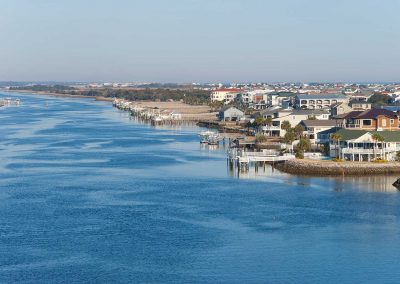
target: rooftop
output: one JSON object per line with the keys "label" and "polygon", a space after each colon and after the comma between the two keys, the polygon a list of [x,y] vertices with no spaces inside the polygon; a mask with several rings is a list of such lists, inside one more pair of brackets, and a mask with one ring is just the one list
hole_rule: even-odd
{"label": "rooftop", "polygon": [[307,127],[336,127],[337,125],[337,121],[335,120],[303,120],[302,123],[303,124]]}
{"label": "rooftop", "polygon": [[358,138],[367,133],[370,133],[371,135],[376,134],[378,134],[382,136],[386,142],[400,142],[400,137],[399,132],[393,131],[375,131],[355,130],[341,129],[336,132],[336,133],[340,134],[341,138],[341,140],[353,140]]}
{"label": "rooftop", "polygon": [[335,94],[311,94],[297,95],[297,98],[301,100],[303,99],[307,100],[312,99],[345,99],[349,98],[347,96],[342,94],[337,93]]}
{"label": "rooftop", "polygon": [[395,112],[386,109],[382,109],[372,108],[374,109],[367,110],[363,112],[354,118],[361,119],[375,119],[379,116],[384,116],[392,118],[396,118],[397,116]]}

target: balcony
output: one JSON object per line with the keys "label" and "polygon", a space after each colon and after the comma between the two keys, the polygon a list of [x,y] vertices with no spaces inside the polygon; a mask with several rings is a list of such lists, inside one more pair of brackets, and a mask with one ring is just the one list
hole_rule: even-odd
{"label": "balcony", "polygon": [[[373,149],[355,148],[343,148],[339,151],[343,154],[374,154],[378,155],[383,153],[387,153],[396,152],[396,150],[391,148],[381,149],[382,148]],[[335,146],[331,147],[332,150],[335,150]]]}
{"label": "balcony", "polygon": [[360,124],[346,124],[346,128],[360,128]]}
{"label": "balcony", "polygon": [[280,126],[263,126],[262,129],[264,131],[279,131],[281,130]]}

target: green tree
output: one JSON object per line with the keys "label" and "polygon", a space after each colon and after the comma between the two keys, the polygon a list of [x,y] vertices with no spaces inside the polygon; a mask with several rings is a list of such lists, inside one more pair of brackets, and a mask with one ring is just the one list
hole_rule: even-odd
{"label": "green tree", "polygon": [[309,138],[307,137],[301,137],[299,142],[297,146],[298,151],[303,151],[301,152],[310,151],[311,149],[311,142]]}
{"label": "green tree", "polygon": [[293,150],[293,142],[294,142],[296,138],[294,132],[292,128],[289,128],[285,134],[283,138],[283,142],[286,144],[291,146],[291,150]]}
{"label": "green tree", "polygon": [[273,121],[271,117],[267,117],[265,120],[265,123],[268,127],[268,131],[269,129],[270,136],[272,136],[272,132],[270,128],[271,128]]}
{"label": "green tree", "polygon": [[266,123],[265,117],[264,119],[262,116],[260,116],[256,118],[255,123],[258,128],[258,131],[260,131],[261,127],[265,125]]}
{"label": "green tree", "polygon": [[342,137],[339,133],[335,133],[331,135],[331,139],[336,142],[335,143],[336,157],[338,160],[340,156],[339,153],[339,145],[340,141],[342,138]]}
{"label": "green tree", "polygon": [[295,155],[296,158],[299,159],[304,159],[304,152],[302,150],[298,150]]}
{"label": "green tree", "polygon": [[286,121],[283,121],[281,125],[281,129],[287,131],[291,128],[291,126],[290,122],[285,120]]}
{"label": "green tree", "polygon": [[299,124],[295,126],[293,130],[294,130],[294,132],[296,139],[300,139],[301,135],[302,136],[305,129],[304,128],[302,125]]}
{"label": "green tree", "polygon": [[[384,151],[383,147],[384,137],[381,135],[377,133],[374,133],[372,136],[372,138],[374,142],[374,159],[376,159],[376,151],[377,145],[379,142],[382,143],[382,151]],[[384,159],[387,157],[383,157]],[[384,154],[383,156],[385,156]],[[381,157],[382,159],[382,156]]]}
{"label": "green tree", "polygon": [[267,138],[264,134],[260,133],[256,134],[256,142],[257,142],[261,143],[266,141],[267,139]]}

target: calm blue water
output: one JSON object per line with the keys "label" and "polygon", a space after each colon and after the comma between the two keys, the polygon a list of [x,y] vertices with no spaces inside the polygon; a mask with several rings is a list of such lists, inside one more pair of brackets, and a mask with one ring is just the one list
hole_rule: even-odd
{"label": "calm blue water", "polygon": [[[0,109],[0,282],[73,283],[203,282],[252,283],[398,283],[400,278],[400,194],[390,185],[396,177],[328,178],[303,178],[266,170],[239,176],[228,171],[223,149],[200,148],[197,136],[198,128],[168,129],[156,129],[130,120],[127,114],[116,110],[108,103],[82,99],[57,98],[15,94],[23,100],[23,105]],[[8,98],[12,94],[0,94]]]}

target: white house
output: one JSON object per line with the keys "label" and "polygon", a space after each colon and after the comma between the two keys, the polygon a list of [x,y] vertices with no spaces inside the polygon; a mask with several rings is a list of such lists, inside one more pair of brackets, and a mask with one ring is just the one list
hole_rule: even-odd
{"label": "white house", "polygon": [[337,128],[337,121],[335,120],[319,120],[313,119],[315,120],[304,120],[299,123],[304,127],[305,131],[302,133],[310,139],[311,143],[316,144],[322,144],[326,141],[319,141],[318,136],[319,133],[327,131],[332,129]]}
{"label": "white house", "polygon": [[[339,157],[346,160],[355,161],[370,161],[379,158],[391,161],[395,160],[397,154],[400,150],[400,135],[395,131],[372,131],[354,130],[342,129],[335,133],[338,133],[340,139],[337,141],[331,139],[330,144],[330,157]],[[374,134],[378,134],[382,137],[384,141],[376,141],[372,138]]]}
{"label": "white house", "polygon": [[293,127],[300,123],[301,121],[306,120],[312,119],[323,120],[328,120],[330,115],[329,111],[323,110],[309,110],[295,109],[287,108],[289,109],[278,108],[268,109],[259,113],[263,118],[272,118],[272,124],[267,126],[263,127],[263,131],[273,136],[279,136],[283,137],[285,135],[286,131],[281,128],[282,122],[287,120],[291,125]]}

